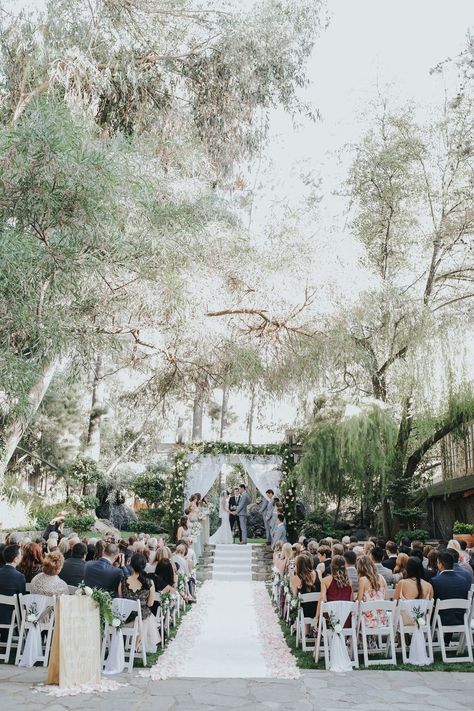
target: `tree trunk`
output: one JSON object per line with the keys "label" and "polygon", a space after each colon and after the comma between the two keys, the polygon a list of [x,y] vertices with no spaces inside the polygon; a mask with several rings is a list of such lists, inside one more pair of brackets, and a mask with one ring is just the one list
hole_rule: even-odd
{"label": "tree trunk", "polygon": [[6,427],[2,437],[4,444],[3,452],[0,458],[0,480],[2,479],[7,469],[9,463],[30,422],[36,413],[52,380],[58,366],[58,361],[44,363],[37,381],[31,390],[28,396],[29,402],[29,407],[24,417],[18,417],[9,424]]}
{"label": "tree trunk", "polygon": [[251,445],[252,443],[253,434],[254,414],[256,402],[256,390],[254,385],[251,391],[251,395],[250,408],[248,418],[248,444]]}
{"label": "tree trunk", "polygon": [[193,404],[193,412],[192,435],[192,442],[201,442],[202,440],[203,419],[204,399],[204,395],[202,391],[196,388],[196,391]]}
{"label": "tree trunk", "polygon": [[101,422],[103,415],[103,405],[102,370],[102,357],[98,355],[95,362],[94,375],[92,389],[92,396],[88,430],[84,456],[96,462],[100,460],[101,446]]}
{"label": "tree trunk", "polygon": [[387,496],[384,496],[382,502],[382,516],[383,530],[383,534],[387,539],[391,537],[392,533],[392,520],[390,506]]}
{"label": "tree trunk", "polygon": [[229,393],[228,387],[226,382],[224,382],[222,393],[222,401],[221,412],[220,425],[219,440],[223,440],[225,428],[225,421],[227,414],[228,407]]}

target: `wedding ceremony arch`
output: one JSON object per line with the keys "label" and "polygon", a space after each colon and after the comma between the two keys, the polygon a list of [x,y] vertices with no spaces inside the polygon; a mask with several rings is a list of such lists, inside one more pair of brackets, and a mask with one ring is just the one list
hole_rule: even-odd
{"label": "wedding ceremony arch", "polygon": [[296,496],[293,472],[295,461],[291,446],[287,443],[280,444],[254,445],[221,441],[213,442],[194,443],[182,448],[175,456],[174,473],[171,489],[170,504],[173,526],[176,526],[181,516],[185,505],[191,495],[199,492],[203,497],[207,494],[216,480],[224,464],[240,464],[256,487],[262,494],[270,487],[284,502],[289,530],[296,526]]}

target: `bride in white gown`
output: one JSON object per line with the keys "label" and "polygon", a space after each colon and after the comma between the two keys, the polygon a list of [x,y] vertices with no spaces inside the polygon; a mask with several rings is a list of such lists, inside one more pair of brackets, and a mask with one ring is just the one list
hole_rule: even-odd
{"label": "bride in white gown", "polygon": [[221,524],[214,534],[209,539],[210,544],[233,544],[233,537],[230,525],[227,492],[223,491],[220,496],[219,511],[219,515],[221,520]]}

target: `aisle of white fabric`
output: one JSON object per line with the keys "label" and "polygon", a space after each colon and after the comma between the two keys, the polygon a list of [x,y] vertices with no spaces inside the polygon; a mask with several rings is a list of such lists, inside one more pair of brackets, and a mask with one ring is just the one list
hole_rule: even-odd
{"label": "aisle of white fabric", "polygon": [[[155,680],[173,677],[204,678],[295,678],[299,676],[295,661],[285,642],[264,583],[247,580],[233,580],[229,560],[231,547],[224,557],[231,581],[219,579],[205,582],[199,591],[198,602],[183,620],[176,636],[148,674]],[[243,555],[235,545],[234,554],[240,565]],[[251,558],[249,554],[248,565],[250,570]]]}

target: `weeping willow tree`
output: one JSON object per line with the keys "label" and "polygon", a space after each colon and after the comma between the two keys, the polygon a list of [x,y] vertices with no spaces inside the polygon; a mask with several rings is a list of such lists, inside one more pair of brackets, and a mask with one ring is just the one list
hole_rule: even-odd
{"label": "weeping willow tree", "polygon": [[375,511],[386,492],[392,467],[393,453],[397,437],[398,424],[389,409],[372,403],[357,407],[340,403],[330,405],[320,402],[304,441],[302,457],[297,467],[297,472],[301,480],[309,487],[320,493],[334,498],[336,505],[334,522],[336,526],[343,500],[359,500],[363,520],[369,511]]}

